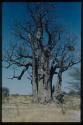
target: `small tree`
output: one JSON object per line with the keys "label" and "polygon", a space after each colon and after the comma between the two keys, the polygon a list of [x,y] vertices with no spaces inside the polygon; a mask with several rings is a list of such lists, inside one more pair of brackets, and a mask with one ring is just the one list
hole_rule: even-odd
{"label": "small tree", "polygon": [[8,97],[9,95],[9,89],[6,87],[2,87],[2,97]]}

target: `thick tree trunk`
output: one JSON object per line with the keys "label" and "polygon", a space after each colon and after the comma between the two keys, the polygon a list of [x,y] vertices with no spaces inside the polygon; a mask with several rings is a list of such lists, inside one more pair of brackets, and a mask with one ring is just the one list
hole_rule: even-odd
{"label": "thick tree trunk", "polygon": [[50,71],[48,65],[48,59],[45,58],[47,57],[45,57],[43,52],[41,51],[39,51],[39,57],[38,55],[39,59],[37,60],[38,62],[37,61],[38,67],[35,69],[37,70],[38,68],[37,76],[38,80],[37,78],[38,85],[37,83],[38,87],[37,85],[38,91],[37,90],[38,93],[37,94],[38,100],[40,103],[47,102],[51,99],[51,93],[50,78]]}
{"label": "thick tree trunk", "polygon": [[36,66],[36,62],[34,53],[33,52],[33,56],[32,69],[32,86],[33,98],[34,102],[38,101],[37,100],[37,76],[36,72],[37,72]]}
{"label": "thick tree trunk", "polygon": [[51,99],[51,85],[50,72],[48,64],[48,59],[45,58],[47,57],[45,57],[43,52],[40,51],[36,54],[38,54],[37,57],[33,56],[33,68],[32,66],[33,74],[33,80],[32,81],[33,85],[32,89],[33,87],[33,93],[34,101],[37,102],[44,103],[45,102],[49,102]]}
{"label": "thick tree trunk", "polygon": [[61,88],[62,76],[62,72],[60,70],[57,77],[57,82],[55,88],[55,90],[53,94],[53,100],[55,101],[57,97],[61,94],[62,94]]}
{"label": "thick tree trunk", "polygon": [[46,73],[46,75],[41,74],[43,75],[40,76],[44,78],[40,78],[39,82],[38,91],[38,96],[39,102],[43,103],[44,102],[49,102],[51,98],[51,89],[50,82],[50,78],[49,74]]}

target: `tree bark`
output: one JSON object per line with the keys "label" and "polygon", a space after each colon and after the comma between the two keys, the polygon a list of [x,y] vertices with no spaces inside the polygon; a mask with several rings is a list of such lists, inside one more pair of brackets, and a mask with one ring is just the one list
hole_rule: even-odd
{"label": "tree bark", "polygon": [[36,64],[35,55],[33,51],[33,56],[32,69],[32,89],[33,97],[33,101],[36,102],[37,100],[37,79],[36,81],[37,76],[36,71],[37,73],[36,69],[37,71],[36,66]]}
{"label": "tree bark", "polygon": [[[46,73],[48,72],[45,71],[45,74],[40,74],[40,77],[38,83],[39,81],[38,88],[38,96],[39,102],[43,103],[44,102],[49,102],[51,98],[51,92],[50,79],[50,75]],[[42,69],[39,69],[39,73],[40,71]]]}
{"label": "tree bark", "polygon": [[48,61],[44,55],[44,54],[41,50],[40,52],[39,50],[37,59],[34,58],[33,63],[33,91],[34,101],[37,101],[41,103],[48,102],[51,98],[51,86],[50,81],[51,83],[50,78],[50,71],[48,67]]}
{"label": "tree bark", "polygon": [[62,93],[61,88],[62,77],[62,73],[60,69],[59,72],[57,76],[57,82],[55,88],[55,90],[53,94],[53,100],[55,101],[57,97],[58,96]]}

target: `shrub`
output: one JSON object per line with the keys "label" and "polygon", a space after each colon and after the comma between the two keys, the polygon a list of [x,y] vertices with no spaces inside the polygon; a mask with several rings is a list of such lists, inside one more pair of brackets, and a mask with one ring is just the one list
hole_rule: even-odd
{"label": "shrub", "polygon": [[2,87],[2,97],[8,97],[9,95],[9,89],[6,87]]}
{"label": "shrub", "polygon": [[75,96],[80,95],[80,92],[78,91],[70,90],[68,94],[68,95]]}

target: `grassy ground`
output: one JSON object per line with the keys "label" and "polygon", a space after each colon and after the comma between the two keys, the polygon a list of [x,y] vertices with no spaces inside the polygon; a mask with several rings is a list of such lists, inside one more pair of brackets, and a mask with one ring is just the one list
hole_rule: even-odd
{"label": "grassy ground", "polygon": [[65,113],[63,115],[62,111],[62,107],[61,109],[60,105],[56,105],[56,104],[52,102],[45,105],[43,104],[34,104],[32,101],[32,96],[10,96],[9,99],[9,101],[5,100],[5,101],[2,105],[2,121],[5,122],[80,122],[80,98],[78,97],[69,96],[65,96],[65,103],[63,107],[64,107],[64,109]]}

